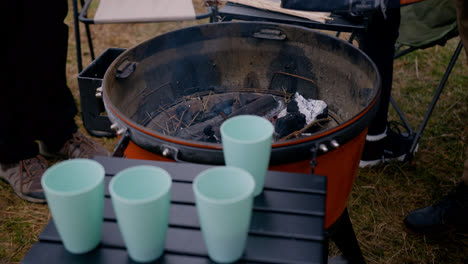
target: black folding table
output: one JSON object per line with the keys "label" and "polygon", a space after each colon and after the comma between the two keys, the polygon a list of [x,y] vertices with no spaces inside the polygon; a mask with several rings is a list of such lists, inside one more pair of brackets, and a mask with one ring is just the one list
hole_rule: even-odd
{"label": "black folding table", "polygon": [[[327,263],[328,241],[324,227],[324,218],[326,190],[326,176],[269,171],[266,177],[265,188],[262,194],[255,198],[253,212],[247,245],[241,263]],[[63,246],[52,219],[39,236],[39,241],[35,243],[23,260],[24,264],[41,263],[53,264],[58,263],[110,263],[114,264],[125,263],[133,263],[128,256],[117,225],[107,186],[111,178],[122,169],[139,165],[154,165],[167,170],[173,179],[169,225],[164,254],[156,263],[212,263],[208,257],[200,229],[191,184],[197,174],[212,166],[188,163],[163,162],[118,158],[99,157],[94,158],[104,166],[106,173],[106,188],[102,237],[101,244],[94,250],[86,254],[76,255],[67,252]]]}

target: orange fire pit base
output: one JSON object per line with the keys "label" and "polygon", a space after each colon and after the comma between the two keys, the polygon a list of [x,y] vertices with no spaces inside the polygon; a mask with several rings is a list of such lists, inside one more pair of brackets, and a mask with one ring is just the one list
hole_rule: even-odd
{"label": "orange fire pit base", "polygon": [[[338,148],[322,155],[316,156],[317,165],[314,172],[316,174],[327,176],[327,192],[326,205],[325,228],[327,228],[335,222],[341,215],[346,207],[347,201],[349,197],[359,164],[360,159],[365,140],[367,128],[357,136]],[[131,141],[124,152],[125,157],[135,159],[175,162],[173,159],[166,158],[148,151],[142,148]],[[312,171],[310,166],[311,159],[290,163],[270,166],[269,169],[279,171],[301,173],[308,174]]]}

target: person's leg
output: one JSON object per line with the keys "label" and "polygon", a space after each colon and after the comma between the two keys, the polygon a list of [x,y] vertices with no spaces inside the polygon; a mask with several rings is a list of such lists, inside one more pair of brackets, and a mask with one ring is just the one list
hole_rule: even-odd
{"label": "person's leg", "polygon": [[[19,197],[32,202],[46,202],[40,182],[41,177],[48,165],[46,160],[38,155],[39,151],[38,145],[35,141],[38,131],[34,125],[37,111],[34,100],[39,99],[34,92],[41,88],[33,81],[35,77],[30,69],[46,67],[47,61],[37,61],[27,55],[32,51],[25,50],[33,42],[41,42],[42,38],[29,38],[29,12],[26,11],[30,4],[23,1],[13,1],[8,3],[9,7],[7,14],[10,20],[15,22],[6,27],[7,31],[6,38],[7,46],[6,63],[7,67],[2,73],[3,86],[1,86],[2,94],[0,98],[0,120],[2,120],[2,129],[0,129],[0,178],[8,182]],[[34,10],[33,14],[40,14],[40,10]],[[39,51],[33,48],[35,52]]]}
{"label": "person's leg", "polygon": [[450,233],[454,233],[468,235],[468,185],[462,180],[449,194],[436,203],[430,206],[415,210],[409,213],[404,220],[405,226],[410,230],[416,233],[427,235],[437,235]]}
{"label": "person's leg", "polygon": [[359,40],[360,49],[367,54],[377,67],[381,76],[382,84],[382,91],[380,97],[380,105],[375,118],[370,124],[369,127],[368,134],[374,135],[384,134],[387,126],[387,120],[388,110],[392,85],[395,44],[398,37],[398,31],[400,23],[400,9],[398,8],[387,9],[386,15],[378,11],[373,14],[364,33],[360,35]]}
{"label": "person's leg", "polygon": [[454,0],[455,2],[457,13],[457,18],[459,35],[463,43],[465,51],[466,58],[468,63],[468,2],[465,0]]}
{"label": "person's leg", "polygon": [[359,37],[360,48],[371,58],[378,68],[382,82],[382,89],[380,97],[380,105],[377,111],[376,116],[369,125],[366,142],[361,159],[360,167],[377,165],[383,161],[387,161],[395,159],[403,160],[411,145],[411,137],[400,132],[398,127],[390,127],[387,119],[392,87],[395,44],[398,37],[398,33],[400,22],[400,9],[398,4],[397,7],[387,9],[385,17],[382,13],[377,12],[370,18],[368,26],[365,32]]}
{"label": "person's leg", "polygon": [[[22,8],[20,16],[22,19],[15,31],[21,33],[15,33],[14,54],[10,62],[13,66],[12,79],[14,90],[5,98],[10,110],[7,114],[14,122],[9,127],[10,139],[3,141],[8,143],[8,147],[0,151],[5,152],[11,152],[11,148],[15,148],[15,144],[23,139],[29,142],[33,140],[40,140],[47,149],[48,153],[59,154],[68,158],[84,158],[96,155],[108,155],[107,150],[77,132],[77,126],[74,119],[78,111],[73,96],[67,85],[66,74],[67,51],[68,45],[68,26],[63,22],[68,12],[68,1],[56,0],[49,6],[37,1],[27,1]],[[33,152],[37,152],[37,146]]]}
{"label": "person's leg", "polygon": [[25,7],[24,19],[25,23],[22,45],[23,52],[20,60],[16,60],[18,73],[20,68],[29,75],[19,86],[29,94],[22,97],[26,109],[25,114],[31,115],[29,124],[30,130],[35,131],[34,136],[57,150],[68,140],[77,129],[74,118],[77,113],[77,108],[72,94],[67,85],[66,74],[66,65],[68,41],[68,27],[63,23],[68,11],[67,1],[57,0],[49,5],[45,5],[39,1],[29,1]]}
{"label": "person's leg", "polygon": [[0,119],[5,122],[5,128],[0,133],[0,162],[13,162],[34,156],[38,154],[38,147],[34,140],[44,140],[57,149],[77,130],[74,120],[77,110],[73,97],[66,84],[66,61],[68,41],[68,27],[63,23],[68,11],[67,1],[59,0],[47,5],[39,1],[15,1],[14,13],[17,22],[11,23],[7,37],[8,42],[7,67],[6,77],[8,85],[2,87]]}
{"label": "person's leg", "polygon": [[97,153],[107,155],[108,151],[78,133],[74,118],[77,113],[77,109],[73,97],[66,83],[66,61],[68,41],[68,27],[63,23],[68,11],[68,2],[61,0],[45,3],[38,1],[10,1],[11,20],[16,22],[9,25],[6,39],[8,47],[6,71],[2,72],[5,85],[1,86],[2,94],[0,101],[0,119],[3,123],[0,133],[0,179],[6,180],[13,188],[16,194],[22,198],[32,202],[45,202],[40,180],[48,165],[46,160],[39,154],[40,150],[36,140],[42,140],[52,152],[63,152],[67,158],[90,157]]}

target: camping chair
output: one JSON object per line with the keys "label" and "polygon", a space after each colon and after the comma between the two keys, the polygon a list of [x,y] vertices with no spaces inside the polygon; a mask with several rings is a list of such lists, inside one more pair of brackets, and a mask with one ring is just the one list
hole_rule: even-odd
{"label": "camping chair", "polygon": [[207,7],[207,12],[202,14],[196,14],[194,8],[192,0],[140,0],[136,1],[130,0],[99,0],[99,4],[94,18],[88,18],[88,10],[91,4],[92,0],[80,0],[82,9],[78,12],[78,0],[72,0],[73,8],[74,25],[76,45],[78,72],[82,72],[82,58],[79,22],[84,23],[90,51],[91,59],[95,59],[91,34],[89,27],[90,24],[130,23],[151,23],[186,20],[196,20],[210,17],[211,21],[215,21],[217,16],[217,1],[204,0]]}
{"label": "camping chair", "polygon": [[[458,35],[457,23],[455,6],[452,0],[425,0],[420,2],[407,5],[401,7],[401,21],[399,33],[399,37],[397,41],[397,51],[395,54],[395,59],[416,50],[428,48],[437,45],[444,46],[448,40]],[[411,147],[405,160],[411,160],[416,149],[422,133],[425,128],[449,76],[462,49],[462,44],[460,40],[453,54],[451,59],[428,108],[423,119],[416,132],[412,129],[404,115],[398,106],[395,100],[391,97],[390,101],[403,123],[403,124],[413,139]]]}

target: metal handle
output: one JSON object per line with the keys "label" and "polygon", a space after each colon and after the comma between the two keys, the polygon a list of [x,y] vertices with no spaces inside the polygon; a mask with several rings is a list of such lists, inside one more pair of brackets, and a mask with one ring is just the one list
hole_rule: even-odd
{"label": "metal handle", "polygon": [[256,38],[268,39],[277,40],[284,40],[286,39],[286,35],[281,31],[279,29],[275,29],[267,28],[266,29],[262,29],[258,32],[254,33],[253,37],[254,36]]}
{"label": "metal handle", "polygon": [[188,163],[188,162],[182,160],[178,157],[179,151],[178,149],[172,146],[166,145],[167,144],[162,144],[161,147],[162,152],[161,153],[164,157],[173,159],[177,162],[181,162]]}
{"label": "metal handle", "polygon": [[138,64],[137,62],[129,61],[128,58],[125,58],[116,68],[117,70],[115,76],[118,79],[125,79],[127,78],[135,71]]}

